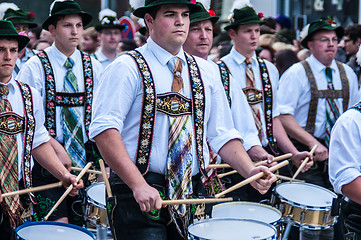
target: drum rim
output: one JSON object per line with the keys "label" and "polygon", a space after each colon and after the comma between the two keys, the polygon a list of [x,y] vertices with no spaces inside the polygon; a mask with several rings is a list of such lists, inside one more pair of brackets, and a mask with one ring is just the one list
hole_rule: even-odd
{"label": "drum rim", "polygon": [[[188,235],[199,237],[190,233],[189,228],[196,225],[201,224],[205,222],[214,221],[224,220],[229,221],[245,221],[257,223],[264,225],[268,227],[271,227],[274,232],[274,235],[270,237],[261,239],[259,240],[275,240],[277,237],[277,230],[273,225],[265,223],[261,221],[249,219],[244,219],[226,218],[211,218],[200,221],[199,221],[188,226]],[[202,237],[199,239],[207,239]]]}
{"label": "drum rim", "polygon": [[309,183],[297,182],[285,182],[276,186],[273,190],[273,191],[275,194],[281,201],[291,205],[291,206],[298,207],[309,210],[320,211],[326,211],[331,210],[332,206],[322,207],[318,207],[302,204],[287,199],[276,192],[277,188],[283,185],[297,184],[302,185],[307,185],[318,188],[324,190],[325,190],[330,193],[335,197],[333,198],[337,198],[337,195],[333,192],[327,189],[317,185]]}
{"label": "drum rim", "polygon": [[[92,204],[101,209],[106,210],[106,205],[105,205],[99,202],[94,200],[94,199],[89,196],[88,191],[89,190],[92,188],[97,186],[98,185],[104,185],[105,188],[105,183],[103,182],[98,182],[96,183],[95,183],[87,187],[85,190],[88,202]],[[106,195],[105,198],[105,204],[106,204],[107,199],[106,201]]]}
{"label": "drum rim", "polygon": [[[279,219],[269,224],[273,225],[276,224],[276,225],[280,223],[282,219],[282,215],[281,211],[276,208],[265,204],[253,202],[243,201],[235,201],[233,202],[226,202],[214,205],[212,209],[212,213],[213,213],[213,210],[217,208],[219,208],[223,206],[234,205],[249,205],[260,206],[265,207],[273,211],[278,213],[279,215]],[[221,217],[216,217],[217,219]],[[212,214],[212,218],[213,218],[213,214]],[[241,219],[243,218],[238,218]],[[258,221],[260,220],[255,220]]]}
{"label": "drum rim", "polygon": [[86,229],[79,226],[73,224],[60,222],[48,221],[38,221],[36,222],[26,222],[18,227],[14,230],[16,235],[17,236],[18,236],[22,239],[18,234],[19,231],[29,226],[44,225],[54,225],[68,227],[81,231],[88,235],[93,239],[96,240],[95,236],[93,233]]}

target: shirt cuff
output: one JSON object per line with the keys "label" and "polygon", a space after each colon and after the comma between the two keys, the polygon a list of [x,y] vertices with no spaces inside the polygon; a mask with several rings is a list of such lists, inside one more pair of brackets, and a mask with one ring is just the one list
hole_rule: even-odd
{"label": "shirt cuff", "polygon": [[261,143],[258,136],[247,136],[247,138],[245,138],[243,145],[246,151],[247,151],[252,148],[252,147],[257,145],[261,146]]}
{"label": "shirt cuff", "polygon": [[236,129],[231,129],[233,130],[228,131],[223,134],[221,134],[211,140],[209,143],[213,151],[217,152],[216,153],[229,141],[233,139],[239,139],[242,143],[243,145],[243,140],[240,134]]}
{"label": "shirt cuff", "polygon": [[[278,115],[281,114],[289,114],[294,115],[294,109],[292,108],[291,107],[278,105],[277,111],[278,109]],[[273,116],[274,117],[277,115]]]}
{"label": "shirt cuff", "polygon": [[353,181],[358,177],[361,176],[361,174],[359,170],[354,168],[350,168],[346,171],[343,171],[339,177],[336,180],[334,184],[334,189],[337,193],[342,194],[342,190],[341,192],[343,186],[348,184]]}
{"label": "shirt cuff", "polygon": [[91,141],[94,141],[94,137],[95,137],[106,130],[115,128],[116,129],[121,133],[123,128],[123,123],[117,119],[111,116],[103,116],[93,120],[90,125],[89,132],[89,137]]}

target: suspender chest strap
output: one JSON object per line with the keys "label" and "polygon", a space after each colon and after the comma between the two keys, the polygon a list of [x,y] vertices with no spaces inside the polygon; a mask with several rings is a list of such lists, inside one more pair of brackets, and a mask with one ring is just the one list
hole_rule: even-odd
{"label": "suspender chest strap", "polygon": [[317,113],[318,101],[319,98],[342,98],[343,100],[342,105],[343,103],[343,111],[346,111],[348,107],[349,97],[349,84],[344,68],[340,62],[336,61],[337,66],[339,70],[342,86],[342,90],[318,90],[317,84],[314,76],[308,62],[304,60],[301,63],[305,69],[306,73],[310,86],[311,94],[311,98],[309,106],[308,116],[306,125],[305,130],[312,135],[314,135],[316,118]]}
{"label": "suspender chest strap", "polygon": [[[186,114],[192,114],[194,134],[194,138],[196,141],[196,147],[195,147],[200,170],[204,176],[207,176],[204,163],[203,154],[204,117],[205,103],[205,98],[203,82],[201,78],[199,69],[193,57],[189,54],[185,53],[189,71],[192,98],[188,99],[177,94],[156,94],[153,76],[145,59],[141,53],[135,50],[128,53],[135,61],[141,77],[143,92],[143,102],[141,112],[138,143],[137,151],[135,159],[135,163],[139,170],[143,175],[147,173],[149,169],[149,163],[154,133],[154,125],[157,111],[161,112],[170,116],[178,116]],[[172,98],[177,98],[180,108],[174,109],[165,107],[164,101],[173,101]],[[191,103],[191,107],[181,107],[189,105],[187,103]]]}
{"label": "suspender chest strap", "polygon": [[52,137],[56,137],[56,106],[69,107],[80,106],[84,106],[84,120],[85,130],[88,137],[89,134],[89,127],[91,119],[91,108],[93,96],[93,72],[91,60],[90,56],[86,53],[82,52],[81,53],[83,68],[84,82],[85,92],[69,93],[56,92],[55,79],[53,69],[48,57],[45,51],[41,51],[38,55],[44,69],[45,77],[45,94],[46,98],[45,117],[45,125],[49,132]]}

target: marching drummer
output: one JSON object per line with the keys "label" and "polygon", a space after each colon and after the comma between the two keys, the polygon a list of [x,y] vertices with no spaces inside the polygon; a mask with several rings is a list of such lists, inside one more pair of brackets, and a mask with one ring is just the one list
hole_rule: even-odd
{"label": "marching drummer", "polygon": [[210,159],[206,139],[214,151],[242,175],[248,177],[262,171],[266,177],[251,184],[263,194],[267,191],[276,178],[266,167],[255,167],[243,147],[239,133],[234,129],[230,111],[221,83],[215,78],[216,74],[213,67],[205,60],[186,54],[182,48],[189,29],[189,14],[200,9],[191,0],[151,0],[140,6],[133,1],[131,5],[135,8],[134,15],[144,19],[149,30],[150,36],[146,44],[135,51],[117,58],[104,73],[99,87],[103,90],[95,93],[93,118],[90,127],[90,137],[95,140],[103,157],[113,171],[110,177],[110,182],[116,202],[108,211],[111,226],[116,239],[186,239],[185,232],[191,220],[192,205],[175,205],[162,208],[162,199],[168,198],[173,200],[199,196],[201,185],[200,178],[208,164],[203,159]]}
{"label": "marching drummer", "polygon": [[[329,174],[330,180],[336,192],[345,196],[345,198],[341,205],[341,212],[342,218],[347,229],[351,234],[350,239],[361,239],[361,166],[360,155],[361,153],[359,144],[361,140],[361,102],[359,102],[341,116],[336,122],[331,133],[331,138],[329,151],[330,155],[329,160]],[[357,61],[360,66],[361,54],[361,47],[357,54]],[[352,236],[353,233],[357,236]]]}
{"label": "marching drummer", "polygon": [[[93,93],[103,69],[100,63],[95,59],[77,49],[84,26],[91,22],[92,17],[89,13],[82,11],[79,5],[74,1],[56,1],[50,7],[51,14],[44,22],[42,27],[50,32],[55,39],[54,44],[30,59],[22,68],[17,79],[26,83],[37,89],[42,94],[45,111],[45,125],[52,138],[51,143],[65,165],[71,165],[75,167],[83,167],[90,161],[97,163],[96,154],[97,150],[95,144],[88,140],[88,129],[91,118]],[[68,206],[73,206],[72,202],[80,200],[67,197],[48,219],[80,225],[84,225],[84,219],[77,213],[82,211],[81,205],[77,205],[76,212]],[[37,203],[34,207],[36,220],[40,220],[46,215],[63,193],[64,189],[53,189],[36,193]],[[37,163],[33,170],[34,176],[33,181],[35,185],[43,185],[57,181]]]}
{"label": "marching drummer", "polygon": [[[0,176],[1,192],[5,193],[19,190],[19,188],[27,188],[31,187],[31,168],[33,164],[31,154],[43,166],[66,186],[73,184],[75,188],[72,193],[72,195],[76,194],[78,189],[83,188],[83,181],[77,183],[74,175],[70,174],[57,157],[49,141],[50,137],[44,125],[44,114],[43,109],[38,107],[42,105],[41,97],[38,91],[23,83],[17,82],[12,74],[18,54],[28,43],[31,40],[25,36],[19,35],[10,21],[0,21]],[[18,195],[2,198],[0,192],[0,200],[1,204],[0,211],[0,235],[2,240],[8,240],[12,239],[13,229],[21,224],[23,215],[30,202],[28,198]],[[34,200],[33,195],[29,195],[31,200]]]}

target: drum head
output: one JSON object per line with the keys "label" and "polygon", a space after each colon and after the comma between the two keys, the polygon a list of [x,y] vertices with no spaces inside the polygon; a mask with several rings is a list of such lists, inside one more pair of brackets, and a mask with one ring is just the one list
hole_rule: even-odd
{"label": "drum head", "polygon": [[104,182],[98,182],[100,183],[96,183],[88,187],[86,190],[88,197],[89,201],[93,203],[95,205],[101,208],[105,209],[106,205],[106,199],[105,186]]}
{"label": "drum head", "polygon": [[274,224],[280,220],[282,215],[280,211],[270,206],[263,204],[248,202],[230,202],[228,203],[224,203],[213,206],[212,215],[213,218],[229,218],[244,219],[248,219],[260,221],[265,223]]}
{"label": "drum head", "polygon": [[320,208],[322,209],[327,208],[331,208],[332,204],[333,198],[337,198],[336,194],[324,188],[313,184],[305,183],[294,183],[286,182],[288,183],[283,183],[275,187],[275,193],[282,198],[280,199],[295,205],[302,205],[308,208]]}
{"label": "drum head", "polygon": [[75,225],[65,223],[57,222],[44,221],[42,222],[32,222],[26,223],[20,226],[15,230],[16,234],[16,239],[21,240],[38,240],[42,239],[51,240],[69,240],[73,239],[80,240],[94,240],[96,239],[93,233],[85,229]]}
{"label": "drum head", "polygon": [[276,239],[276,229],[272,225],[253,220],[235,219],[223,219],[220,218],[216,219],[211,219],[196,223],[189,226],[188,231],[190,239],[225,240],[245,239],[250,240],[267,240]]}

